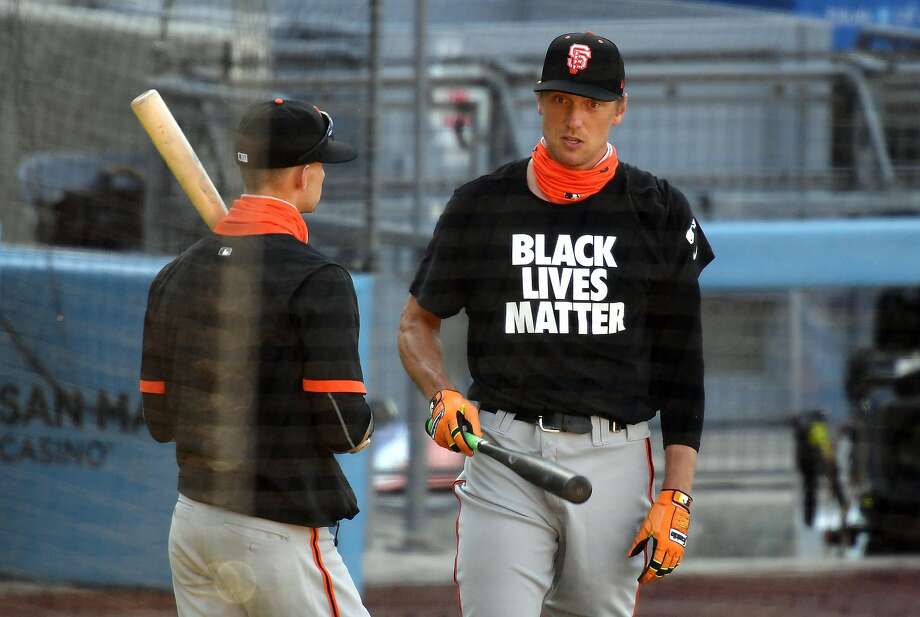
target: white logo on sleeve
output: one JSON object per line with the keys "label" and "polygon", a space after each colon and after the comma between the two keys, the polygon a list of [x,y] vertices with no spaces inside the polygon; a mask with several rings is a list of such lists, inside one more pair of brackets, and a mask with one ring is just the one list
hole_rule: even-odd
{"label": "white logo on sleeve", "polygon": [[218,255],[223,257],[230,256],[232,252],[232,248],[230,247],[221,247],[218,252]]}
{"label": "white logo on sleeve", "polygon": [[685,236],[689,244],[694,246],[692,255],[692,259],[695,260],[697,259],[698,250],[699,246],[695,242],[696,229],[697,225],[695,219],[691,219],[691,224]]}
{"label": "white logo on sleeve", "polygon": [[691,224],[686,234],[686,239],[691,245],[695,243],[695,232],[697,225],[695,219],[691,219]]}

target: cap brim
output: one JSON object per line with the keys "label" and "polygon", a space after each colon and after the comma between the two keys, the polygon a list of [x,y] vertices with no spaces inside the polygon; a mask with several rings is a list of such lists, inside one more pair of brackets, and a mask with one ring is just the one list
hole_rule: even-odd
{"label": "cap brim", "polygon": [[567,80],[556,80],[554,81],[538,82],[534,88],[534,92],[549,91],[557,91],[581,96],[604,101],[615,101],[620,95],[603,88],[589,84],[580,83]]}
{"label": "cap brim", "polygon": [[330,140],[322,148],[318,158],[319,162],[326,163],[344,163],[354,160],[357,156],[356,150],[351,146],[346,143]]}

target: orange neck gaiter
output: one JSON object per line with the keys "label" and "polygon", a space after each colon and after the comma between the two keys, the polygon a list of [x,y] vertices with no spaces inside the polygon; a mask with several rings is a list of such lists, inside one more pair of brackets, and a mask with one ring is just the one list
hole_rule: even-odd
{"label": "orange neck gaiter", "polygon": [[250,195],[243,195],[234,202],[227,216],[218,223],[213,230],[216,234],[231,236],[243,236],[281,233],[290,235],[305,243],[308,239],[308,229],[300,213],[289,203],[273,197]]}
{"label": "orange neck gaiter", "polygon": [[567,204],[579,202],[599,192],[613,177],[618,165],[617,150],[608,142],[607,154],[591,169],[579,170],[567,167],[551,158],[542,138],[535,147],[532,154],[533,168],[538,186],[549,202],[556,204]]}

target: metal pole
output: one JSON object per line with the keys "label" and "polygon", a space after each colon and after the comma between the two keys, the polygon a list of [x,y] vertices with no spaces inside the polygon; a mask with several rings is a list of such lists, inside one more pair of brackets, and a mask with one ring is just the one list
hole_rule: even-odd
{"label": "metal pole", "polygon": [[[379,97],[382,86],[380,63],[381,0],[368,0],[369,35],[368,40],[369,59],[368,64],[368,76],[366,86],[366,107],[364,119],[365,135],[365,174],[364,251],[361,257],[363,271],[372,274],[378,270],[378,224],[377,220],[379,185],[379,175],[376,162]],[[378,506],[375,496],[375,480],[374,455],[365,455],[367,474],[365,484],[367,498],[362,508],[368,528],[373,528]],[[372,308],[371,323],[375,324],[372,330],[372,345],[375,350],[381,345],[381,328],[378,328],[379,312],[377,308]],[[380,281],[376,279],[373,289],[374,307],[381,306],[382,288]],[[376,365],[377,358],[372,356],[370,363],[374,366],[370,369],[375,375],[381,374]]]}
{"label": "metal pole", "polygon": [[421,228],[424,199],[424,183],[426,172],[425,163],[426,159],[425,152],[426,138],[425,131],[427,119],[428,78],[426,61],[427,7],[427,0],[416,0],[415,43],[415,105],[414,128],[414,178],[415,184],[413,208],[413,229],[417,231]]}
{"label": "metal pole", "polygon": [[863,72],[853,67],[847,72],[851,82],[855,89],[864,117],[871,144],[874,151],[881,176],[882,187],[886,189],[892,188],[895,184],[896,180],[893,164],[890,157],[885,133],[878,106],[871,88]]}
{"label": "metal pole", "polygon": [[268,79],[271,75],[269,48],[269,20],[267,0],[235,0],[235,26],[236,34],[231,52],[233,63],[231,70],[231,80],[238,81],[246,79]]}
{"label": "metal pole", "polygon": [[[798,84],[795,90],[795,95],[797,99],[796,115],[797,125],[797,165],[806,179],[810,170],[808,164],[808,145],[810,141],[809,126],[809,106],[807,100],[813,88],[813,84],[806,82]],[[796,26],[796,52],[806,54],[806,35],[803,23]]]}
{"label": "metal pole", "polygon": [[379,246],[377,213],[380,186],[379,171],[377,167],[377,142],[378,120],[377,115],[380,110],[379,97],[382,86],[380,55],[381,0],[370,0],[369,73],[367,100],[366,129],[366,192],[364,269],[371,274],[377,270]]}
{"label": "metal pole", "polygon": [[[7,51],[0,60],[0,83],[9,84],[0,95],[0,117],[6,118],[4,137],[0,142],[0,158],[4,161],[17,161],[27,147],[34,146],[24,139],[23,118],[29,118],[33,123],[38,114],[25,112],[29,107],[22,102],[28,91],[24,82],[25,70],[23,48],[24,28],[20,11],[19,0],[15,0],[9,8],[5,19],[0,22],[0,37],[7,42]],[[14,199],[6,199],[0,207],[0,239],[6,238],[14,240],[23,239],[34,240],[34,234],[29,234],[26,239],[18,225],[8,225],[11,220],[23,218]],[[3,229],[3,222],[8,223],[6,229]]]}
{"label": "metal pole", "polygon": [[805,368],[804,359],[804,292],[800,289],[792,289],[788,293],[789,349],[789,361],[790,371],[789,375],[790,401],[794,413],[801,413],[804,403],[804,372]]}
{"label": "metal pole", "polygon": [[[408,424],[409,458],[407,469],[407,499],[405,515],[406,532],[405,547],[411,549],[425,549],[427,478],[427,458],[428,438],[423,429],[425,418],[425,407],[412,383],[408,381],[409,386],[407,396],[408,409],[406,416]],[[420,231],[424,197],[425,157],[425,127],[427,119],[427,91],[426,40],[427,0],[416,0],[415,45],[415,75],[416,79],[414,128],[415,164],[413,218],[413,231]]]}

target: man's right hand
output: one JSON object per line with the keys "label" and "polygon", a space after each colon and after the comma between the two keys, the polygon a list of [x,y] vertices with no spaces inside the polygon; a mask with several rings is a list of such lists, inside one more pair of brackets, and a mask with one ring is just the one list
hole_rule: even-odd
{"label": "man's right hand", "polygon": [[425,429],[429,436],[441,447],[472,456],[473,452],[463,437],[463,431],[470,432],[478,436],[482,436],[481,428],[478,415],[478,409],[459,392],[455,390],[445,389],[436,392],[429,401],[430,418],[426,420]]}

